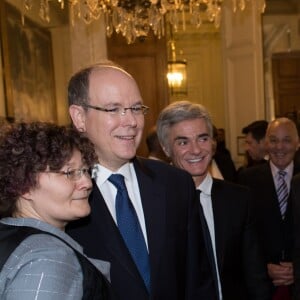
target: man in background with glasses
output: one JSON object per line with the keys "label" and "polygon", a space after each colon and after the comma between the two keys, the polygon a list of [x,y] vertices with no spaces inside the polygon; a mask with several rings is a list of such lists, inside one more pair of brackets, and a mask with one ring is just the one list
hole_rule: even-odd
{"label": "man in background with glasses", "polygon": [[160,162],[136,157],[136,152],[142,137],[144,125],[144,116],[149,109],[143,103],[137,84],[129,73],[109,62],[81,70],[70,79],[68,90],[70,115],[76,128],[83,133],[93,142],[98,158],[94,171],[94,187],[90,199],[92,213],[88,218],[73,224],[68,233],[84,247],[86,254],[93,258],[104,259],[111,263],[111,279],[112,285],[119,299],[144,300],[148,299],[165,300],[201,299],[205,300],[216,299],[213,287],[199,223],[199,218],[196,207],[195,194],[192,178],[184,172]]}

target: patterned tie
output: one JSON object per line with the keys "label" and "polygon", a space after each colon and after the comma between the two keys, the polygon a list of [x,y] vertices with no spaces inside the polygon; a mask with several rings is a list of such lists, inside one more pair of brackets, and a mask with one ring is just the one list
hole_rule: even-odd
{"label": "patterned tie", "polygon": [[130,200],[124,180],[124,176],[120,174],[112,174],[108,179],[117,189],[116,201],[115,205],[117,222],[119,230],[124,240],[126,245],[129,250],[134,261],[140,273],[149,292],[150,292],[150,268],[149,257],[146,245],[142,231],[137,217],[136,212]]}
{"label": "patterned tie", "polygon": [[283,219],[285,214],[286,211],[288,195],[288,188],[285,180],[286,172],[282,170],[279,170],[277,176],[277,193],[280,210]]}

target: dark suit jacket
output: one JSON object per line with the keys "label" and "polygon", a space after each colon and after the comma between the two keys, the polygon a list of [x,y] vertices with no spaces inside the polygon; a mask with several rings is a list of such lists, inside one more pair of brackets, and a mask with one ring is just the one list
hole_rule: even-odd
{"label": "dark suit jacket", "polygon": [[[292,229],[291,204],[289,199],[285,218],[282,219],[278,202],[275,184],[272,176],[270,164],[268,163],[247,169],[239,174],[239,182],[250,187],[253,193],[254,197],[253,201],[258,232],[259,236],[264,252],[265,263],[272,263],[276,264],[282,261],[291,261],[291,254],[293,243]],[[294,168],[294,173],[298,171]]]}
{"label": "dark suit jacket", "polygon": [[261,249],[258,240],[250,205],[251,201],[250,197],[250,193],[248,189],[239,185],[216,179],[213,179],[211,195],[214,218],[215,236],[217,260],[223,295],[223,300],[270,299],[270,286],[268,282],[266,266],[263,261]]}
{"label": "dark suit jacket", "polygon": [[293,209],[293,222],[294,228],[293,226],[294,232],[293,230],[294,236],[294,252],[293,250],[294,278],[295,287],[294,291],[295,295],[295,300],[299,300],[300,298],[300,174],[298,174],[292,179],[291,188],[291,201]]}
{"label": "dark suit jacket", "polygon": [[90,257],[105,260],[111,262],[111,278],[112,286],[119,299],[130,300],[144,300],[148,299],[159,300],[173,299],[171,300],[197,299],[210,300],[215,298],[210,270],[203,242],[203,237],[200,227],[194,184],[190,175],[183,171],[163,163],[157,161],[139,158],[134,160],[134,165],[139,185],[144,213],[148,242],[151,273],[151,295],[149,296],[143,281],[128,251],[116,225],[112,218],[99,189],[95,184],[90,199],[92,211],[89,217],[71,224],[68,233],[83,246],[85,253]]}

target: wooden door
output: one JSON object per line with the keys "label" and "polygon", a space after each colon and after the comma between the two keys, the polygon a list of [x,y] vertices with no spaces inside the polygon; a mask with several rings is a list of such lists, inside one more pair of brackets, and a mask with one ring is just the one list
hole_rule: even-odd
{"label": "wooden door", "polygon": [[272,55],[272,62],[273,84],[275,104],[275,113],[276,117],[285,116],[291,117],[291,116],[297,120],[297,116],[300,111],[300,51],[296,51],[294,52],[277,53]]}
{"label": "wooden door", "polygon": [[160,39],[160,40],[152,36],[142,41],[137,41],[133,44],[128,45],[122,36],[115,34],[112,37],[107,39],[108,58],[116,62],[127,70],[135,79],[140,89],[144,104],[150,107],[150,110],[145,117],[145,125],[143,138],[140,146],[138,150],[138,155],[147,156],[148,153],[145,141],[146,136],[151,127],[155,125],[158,115],[162,108],[168,104],[168,91],[166,75],[167,73],[167,55],[166,42],[164,38]]}

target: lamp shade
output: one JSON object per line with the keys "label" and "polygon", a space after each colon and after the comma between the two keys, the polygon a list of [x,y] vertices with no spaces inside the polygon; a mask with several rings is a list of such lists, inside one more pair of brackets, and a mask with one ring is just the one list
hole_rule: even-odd
{"label": "lamp shade", "polygon": [[168,83],[171,93],[172,94],[187,94],[187,72],[186,70],[187,66],[187,62],[183,60],[175,60],[173,61],[168,61],[168,71],[167,75]]}

